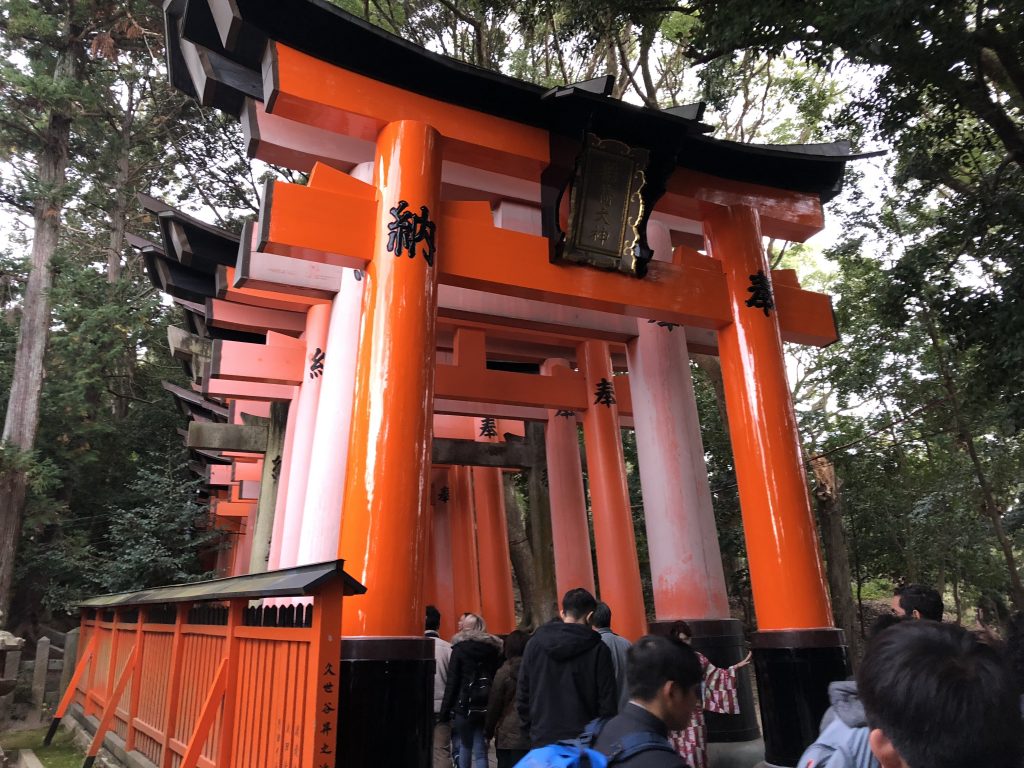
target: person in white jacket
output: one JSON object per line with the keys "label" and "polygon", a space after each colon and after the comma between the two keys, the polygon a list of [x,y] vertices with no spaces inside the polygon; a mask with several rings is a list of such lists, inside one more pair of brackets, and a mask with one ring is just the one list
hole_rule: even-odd
{"label": "person in white jacket", "polygon": [[448,670],[452,649],[450,643],[441,638],[438,631],[440,626],[441,614],[434,605],[426,605],[425,636],[433,639],[435,654],[435,672],[433,709],[435,724],[433,735],[433,768],[452,768],[451,745],[451,721],[440,721],[439,715],[447,682]]}

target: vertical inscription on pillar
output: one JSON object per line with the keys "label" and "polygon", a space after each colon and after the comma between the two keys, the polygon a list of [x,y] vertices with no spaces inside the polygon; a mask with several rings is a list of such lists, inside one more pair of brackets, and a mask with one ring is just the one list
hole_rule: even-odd
{"label": "vertical inscription on pillar", "polygon": [[450,498],[450,490],[448,486],[443,486],[440,490],[438,494],[438,501],[442,503],[447,503]]}
{"label": "vertical inscription on pillar", "polygon": [[763,270],[759,270],[756,274],[749,275],[751,281],[751,285],[747,290],[752,296],[745,301],[746,306],[758,309],[762,309],[766,317],[770,315],[770,310],[775,309],[773,294],[770,279]]}
{"label": "vertical inscription on pillar", "polygon": [[325,352],[321,350],[318,346],[313,353],[309,371],[310,378],[312,379],[320,377],[323,373],[325,357]]}
{"label": "vertical inscription on pillar", "polygon": [[410,259],[415,259],[419,243],[423,244],[422,255],[428,266],[433,266],[435,251],[435,241],[436,225],[430,218],[428,206],[420,206],[420,214],[415,214],[409,208],[409,202],[400,199],[397,206],[388,209],[393,220],[387,224],[388,236],[387,251],[399,257],[406,253]]}
{"label": "vertical inscription on pillar", "polygon": [[331,662],[326,662],[320,676],[319,684],[321,693],[319,704],[319,710],[316,714],[317,720],[317,768],[335,768],[337,763],[335,752],[337,741],[335,734],[337,722],[337,704],[339,693],[337,689],[337,675]]}
{"label": "vertical inscription on pillar", "polygon": [[595,392],[595,397],[594,404],[600,404],[609,407],[617,402],[614,394],[614,384],[606,378],[602,377],[598,383]]}

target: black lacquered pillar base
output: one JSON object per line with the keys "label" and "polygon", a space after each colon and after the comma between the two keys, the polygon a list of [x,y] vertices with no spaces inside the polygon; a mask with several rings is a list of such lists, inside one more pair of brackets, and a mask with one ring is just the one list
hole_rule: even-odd
{"label": "black lacquered pillar base", "polygon": [[843,632],[835,629],[815,629],[757,632],[752,637],[753,660],[758,684],[760,710],[764,734],[766,763],[776,766],[794,767],[805,748],[817,738],[821,718],[829,704],[827,691],[829,683],[847,678],[851,672]]}
{"label": "black lacquered pillar base", "polygon": [[342,639],[338,733],[338,764],[349,766],[373,766],[377,768],[431,768],[432,757],[434,668],[435,662],[433,640],[421,637],[351,637]]}
{"label": "black lacquered pillar base", "polygon": [[[686,619],[693,633],[691,641],[692,647],[708,658],[711,663],[720,668],[727,668],[741,661],[748,652],[742,622],[734,619]],[[760,737],[756,716],[751,675],[745,667],[737,672],[737,695],[740,712],[736,715],[729,715],[705,712],[709,741],[718,743],[751,741]],[[650,632],[657,634],[667,634],[673,621],[657,621],[650,624]]]}

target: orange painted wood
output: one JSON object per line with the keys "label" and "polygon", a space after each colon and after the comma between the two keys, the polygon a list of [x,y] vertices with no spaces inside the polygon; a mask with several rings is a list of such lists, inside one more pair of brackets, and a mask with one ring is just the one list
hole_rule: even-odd
{"label": "orange painted wood", "polygon": [[[98,753],[104,738],[112,723],[117,709],[118,704],[128,682],[133,675],[138,654],[138,648],[133,646],[125,665],[106,701],[96,732],[86,752],[88,757],[95,757]],[[111,668],[116,657],[112,654],[111,661]]]}
{"label": "orange painted wood", "polygon": [[415,213],[425,206],[432,214],[439,209],[441,157],[438,133],[425,123],[406,121],[387,125],[378,138],[374,181],[379,190],[378,208],[374,215],[374,256],[367,268],[359,349],[357,361],[339,555],[358,581],[375,586],[364,595],[349,598],[345,613],[346,635],[398,635],[421,634],[423,618],[421,580],[427,517],[423,488],[429,483],[437,295],[437,271],[444,252],[438,248],[433,267],[427,264],[421,243],[416,259],[387,251],[389,211],[404,199]]}
{"label": "orange painted wood", "polygon": [[313,606],[312,641],[310,645],[308,666],[305,675],[308,686],[303,704],[304,714],[303,720],[301,768],[334,768],[339,764],[336,752],[340,686],[340,657],[342,614],[342,582],[339,578],[327,586],[316,596]]}
{"label": "orange painted wood", "polygon": [[232,480],[232,465],[210,465],[208,468],[207,484],[211,486],[226,486],[230,484]]}
{"label": "orange painted wood", "polygon": [[235,502],[225,501],[218,501],[211,504],[211,511],[219,517],[246,518],[256,509],[256,503],[239,501]]}
{"label": "orange painted wood", "polygon": [[306,370],[305,349],[291,347],[279,347],[262,344],[223,340],[213,340],[210,375],[222,379],[231,379],[264,383],[271,383],[297,385],[302,382]]}
{"label": "orange painted wood", "polygon": [[245,381],[236,381],[217,379],[203,379],[202,392],[205,396],[210,397],[265,401],[290,401],[294,399],[297,393],[296,387],[291,385],[258,383]]}
{"label": "orange painted wood", "polygon": [[206,305],[206,318],[209,323],[218,327],[251,332],[264,332],[269,329],[295,336],[301,335],[305,328],[305,314],[240,304],[218,299],[208,299]]}
{"label": "orange painted wood", "polygon": [[548,131],[425,97],[342,69],[277,43],[271,43],[265,63],[264,105],[270,114],[373,142],[387,123],[416,119],[430,125],[443,136],[444,158],[524,178],[537,178],[550,159]]}
{"label": "orange painted wood", "polygon": [[125,740],[125,750],[130,752],[135,749],[136,731],[132,725],[138,711],[141,692],[143,665],[145,657],[145,634],[143,628],[145,615],[149,609],[145,606],[139,609],[135,634],[134,651],[137,656],[137,661],[133,666],[133,671],[131,679],[131,689],[126,720],[127,724],[127,732]]}
{"label": "orange painted wood", "polygon": [[365,269],[373,248],[373,228],[367,225],[376,217],[376,202],[371,194],[358,196],[277,181],[269,183],[260,214],[261,227],[258,251],[356,269]]}
{"label": "orange painted wood", "polygon": [[[227,677],[228,657],[221,660],[214,678],[214,682],[207,693],[201,708],[197,724],[190,735],[179,768],[196,768],[204,745],[209,734],[222,701],[225,697],[225,692],[227,685]],[[218,763],[223,766],[229,763]]]}
{"label": "orange painted wood", "polygon": [[55,718],[60,719],[65,715],[68,707],[74,699],[86,668],[93,660],[98,642],[98,637],[97,633],[93,633],[84,647],[84,651],[78,661],[65,691],[55,711]]}
{"label": "orange painted wood", "polygon": [[[229,603],[228,618],[224,643],[225,665],[225,690],[229,693],[225,697],[220,723],[219,746],[216,762],[218,766],[225,768],[232,766],[234,730],[237,723],[237,715],[236,711],[239,661],[239,641],[236,634],[238,628],[242,623],[247,600],[234,600]],[[241,727],[246,728],[248,724],[242,722]],[[183,764],[182,768],[190,768]]]}
{"label": "orange painted wood", "polygon": [[231,478],[232,482],[252,481],[259,481],[262,475],[262,461],[244,461],[236,460],[230,465],[226,465],[231,471]]}
{"label": "orange painted wood", "polygon": [[[218,283],[219,289],[217,298],[234,303],[290,312],[305,313],[308,308],[325,300],[323,296],[309,296],[295,293],[277,285],[267,286],[248,284],[236,267],[221,266],[218,272]],[[252,228],[251,222],[243,226],[243,236],[250,232]],[[244,251],[240,259],[246,255]]]}
{"label": "orange painted wood", "polygon": [[516,626],[512,576],[502,475],[502,469],[491,467],[472,467],[477,544],[479,555],[479,575],[483,609],[489,633],[501,635],[511,632]]}
{"label": "orange painted wood", "polygon": [[466,466],[455,466],[448,469],[450,484],[450,499],[448,503],[452,560],[453,599],[457,616],[467,612],[483,615],[483,605],[480,588],[479,553],[477,546],[473,485],[471,468]]}
{"label": "orange painted wood", "polygon": [[613,607],[617,632],[634,642],[648,632],[628,490],[618,410],[614,401],[609,405],[597,403],[594,395],[600,382],[611,382],[613,387],[618,378],[613,375],[607,342],[593,340],[582,343],[579,352],[580,367],[584,371],[591,400],[583,416],[583,429],[591,503],[597,566],[601,599]]}
{"label": "orange painted wood", "polygon": [[779,323],[782,315],[747,306],[752,274],[769,272],[756,210],[745,206],[735,206],[718,212],[706,221],[706,236],[715,257],[721,259],[728,283],[733,322],[719,333],[719,351],[753,593],[759,631],[833,627],[833,620],[808,492],[795,413],[788,384]]}

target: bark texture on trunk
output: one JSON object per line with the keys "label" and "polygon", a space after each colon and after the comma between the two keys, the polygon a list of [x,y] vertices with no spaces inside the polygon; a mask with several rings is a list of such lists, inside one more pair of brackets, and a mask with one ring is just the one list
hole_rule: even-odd
{"label": "bark texture on trunk", "polygon": [[850,592],[852,582],[847,538],[843,524],[840,488],[833,463],[826,457],[817,457],[810,462],[815,482],[813,490],[826,557],[826,569],[832,600],[833,614],[837,624],[845,632],[851,658],[859,659],[860,634],[857,630],[857,607]]}
{"label": "bark texture on trunk", "polygon": [[[7,450],[23,454],[33,450],[38,426],[39,409],[44,373],[44,358],[51,319],[52,259],[58,245],[66,185],[71,115],[51,110],[47,122],[42,149],[38,156],[39,189],[43,190],[34,202],[31,265],[24,299],[11,387],[1,441]],[[0,470],[0,625],[6,625],[10,605],[15,556],[20,536],[27,488],[27,478],[22,462],[8,460]],[[58,83],[77,77],[77,40],[68,32],[65,47],[59,54],[53,80]]]}
{"label": "bark texture on trunk", "polygon": [[503,473],[503,485],[510,554],[513,571],[518,586],[523,609],[521,626],[527,629],[534,629],[541,623],[539,618],[541,614],[535,581],[533,554],[526,533],[523,516],[511,475]]}
{"label": "bark texture on trunk", "polygon": [[[534,453],[533,465],[528,472],[529,503],[528,510],[529,521],[528,532],[534,562],[535,584],[540,623],[546,622],[558,615],[559,598],[556,585],[551,519],[550,498],[547,480],[545,425],[539,422],[527,422],[526,427],[526,438]],[[588,542],[580,546],[589,546]]]}

